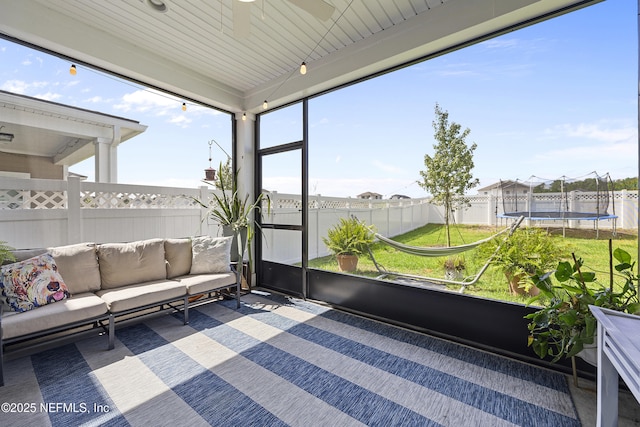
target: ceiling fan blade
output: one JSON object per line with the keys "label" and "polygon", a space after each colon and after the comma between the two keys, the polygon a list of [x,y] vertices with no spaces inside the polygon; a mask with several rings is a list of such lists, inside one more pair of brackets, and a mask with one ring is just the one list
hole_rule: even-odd
{"label": "ceiling fan blade", "polygon": [[316,18],[323,21],[330,19],[332,15],[335,10],[334,6],[322,0],[289,0],[289,2],[293,4],[306,11]]}
{"label": "ceiling fan blade", "polygon": [[247,2],[235,1],[232,2],[233,26],[233,30],[235,38],[248,38],[250,34],[250,30],[251,22],[250,18],[251,16],[251,3]]}

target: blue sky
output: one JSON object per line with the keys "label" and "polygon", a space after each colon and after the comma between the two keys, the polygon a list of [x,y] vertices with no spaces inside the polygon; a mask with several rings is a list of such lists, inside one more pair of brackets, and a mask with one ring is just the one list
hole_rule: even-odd
{"label": "blue sky", "polygon": [[[501,179],[580,177],[594,171],[611,174],[614,179],[638,175],[637,96],[637,6],[630,0],[609,0],[596,5],[311,100],[310,105],[310,193],[334,196],[353,196],[368,190],[388,196],[399,193],[421,198],[427,194],[416,184],[425,154],[433,154],[433,121],[436,102],[449,113],[450,119],[472,130],[466,142],[476,144],[474,174],[484,186]],[[145,133],[123,144],[119,151],[119,182],[196,188],[208,163],[208,141],[215,138],[230,153],[230,117],[189,103],[186,113],[181,110],[182,100],[149,91],[80,67],[75,77],[68,75],[70,63],[0,40],[0,89],[7,90],[134,119],[150,127]],[[285,157],[273,165],[263,187],[281,192],[297,192],[299,167]],[[274,113],[263,138],[286,142],[296,138],[301,120],[297,109]],[[93,179],[93,159],[70,168]],[[214,146],[214,163],[224,159],[223,153]]]}

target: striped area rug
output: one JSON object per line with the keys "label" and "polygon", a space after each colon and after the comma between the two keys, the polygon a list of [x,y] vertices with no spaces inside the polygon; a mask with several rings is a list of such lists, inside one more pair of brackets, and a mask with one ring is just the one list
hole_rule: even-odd
{"label": "striped area rug", "polygon": [[344,426],[359,425],[386,426],[580,426],[565,376],[410,331],[340,312],[317,304],[284,297],[252,294],[244,296],[241,310],[235,310],[233,301],[209,304],[190,311],[190,325],[183,326],[179,317],[164,316],[118,330],[115,350],[105,351],[105,337],[92,338],[5,363],[7,385],[0,389],[0,426],[77,426],[81,425],[136,426]]}

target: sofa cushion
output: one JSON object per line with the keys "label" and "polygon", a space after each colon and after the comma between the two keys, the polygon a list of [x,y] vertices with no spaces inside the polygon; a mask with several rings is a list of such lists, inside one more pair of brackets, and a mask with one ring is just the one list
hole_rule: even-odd
{"label": "sofa cushion", "polygon": [[232,240],[233,237],[218,237],[214,238],[209,236],[201,236],[192,238],[192,260],[190,274],[217,273],[223,273],[230,272],[230,255]]}
{"label": "sofa cushion", "polygon": [[105,302],[93,293],[83,293],[74,295],[67,299],[41,307],[37,309],[21,313],[12,312],[3,314],[1,323],[2,329],[2,335],[4,339],[8,339],[46,330],[52,328],[86,320],[107,314],[107,307]]}
{"label": "sofa cushion", "polygon": [[180,239],[166,239],[164,242],[165,257],[166,261],[167,277],[168,279],[189,274],[191,268],[192,256],[192,244],[191,239],[185,238]]}
{"label": "sofa cushion", "polygon": [[38,248],[34,249],[16,249],[11,251],[15,258],[15,261],[11,261],[9,260],[4,262],[4,264],[10,264],[14,262],[18,262],[41,255],[48,252],[48,250],[44,248]]}
{"label": "sofa cushion", "polygon": [[189,295],[196,295],[223,288],[234,286],[236,282],[236,277],[235,273],[214,273],[212,274],[205,274],[191,275],[175,278],[181,283],[185,285]]}
{"label": "sofa cushion", "polygon": [[2,266],[0,270],[0,287],[2,287],[2,293],[7,302],[14,311],[23,312],[68,298],[70,294],[51,254],[47,253],[22,261]]}
{"label": "sofa cushion", "polygon": [[101,289],[111,289],[132,284],[155,280],[166,279],[166,270],[164,252],[164,241],[160,238],[126,243],[111,243],[98,245],[97,250],[101,281]]}
{"label": "sofa cushion", "polygon": [[108,308],[112,313],[116,313],[141,307],[147,305],[155,304],[162,301],[172,300],[176,300],[182,297],[186,294],[186,286],[177,281],[163,279],[161,280],[151,281],[117,288],[98,291],[96,294],[106,302]]}
{"label": "sofa cushion", "polygon": [[55,261],[69,291],[72,294],[97,291],[101,287],[99,266],[98,264],[95,243],[82,243],[71,245],[48,248]]}

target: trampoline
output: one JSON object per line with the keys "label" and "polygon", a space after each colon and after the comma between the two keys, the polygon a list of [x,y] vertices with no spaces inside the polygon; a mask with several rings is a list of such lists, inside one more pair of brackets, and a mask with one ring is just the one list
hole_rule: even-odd
{"label": "trampoline", "polygon": [[525,181],[500,181],[500,190],[502,194],[502,202],[503,212],[496,215],[500,218],[516,219],[523,215],[527,220],[536,221],[562,221],[563,232],[565,236],[565,228],[570,221],[593,221],[596,232],[596,239],[599,235],[599,221],[606,220],[613,221],[613,234],[616,230],[616,218],[612,182],[608,173],[602,176],[594,172],[583,177],[570,179],[564,176],[557,179],[543,179],[534,176]]}

